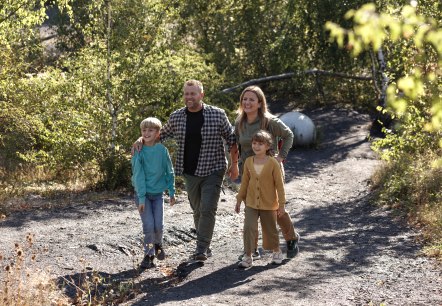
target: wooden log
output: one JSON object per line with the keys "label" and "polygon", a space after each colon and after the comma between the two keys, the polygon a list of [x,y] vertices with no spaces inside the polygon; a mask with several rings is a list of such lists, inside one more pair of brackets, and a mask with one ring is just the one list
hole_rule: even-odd
{"label": "wooden log", "polygon": [[372,81],[372,76],[357,76],[349,75],[344,73],[327,71],[315,69],[310,69],[310,70],[294,72],[290,72],[278,75],[276,75],[255,79],[250,80],[229,88],[224,89],[220,92],[224,93],[228,93],[234,91],[235,89],[249,86],[268,82],[273,81],[287,79],[291,78],[297,75],[306,74],[323,75],[327,76],[359,80],[364,81]]}

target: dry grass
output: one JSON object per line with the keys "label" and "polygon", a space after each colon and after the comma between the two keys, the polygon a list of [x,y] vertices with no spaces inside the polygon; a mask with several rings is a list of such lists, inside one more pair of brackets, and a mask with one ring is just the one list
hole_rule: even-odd
{"label": "dry grass", "polygon": [[20,305],[22,306],[33,305],[71,305],[68,298],[59,290],[47,272],[32,267],[37,255],[33,248],[33,235],[29,234],[26,238],[26,242],[23,244],[16,243],[13,252],[9,258],[0,254],[0,261],[2,272],[0,279],[0,306]]}
{"label": "dry grass", "polygon": [[[37,256],[41,256],[46,250],[35,250],[33,245],[34,241],[34,236],[29,233],[24,243],[16,243],[13,250],[9,256],[0,255],[0,263],[2,271],[0,275],[0,306],[9,306],[14,305],[25,306],[58,305],[62,306],[67,305],[117,305],[132,299],[140,292],[138,280],[139,274],[138,272],[122,280],[114,280],[107,275],[103,275],[96,271],[86,271],[86,269],[75,278],[69,279],[62,277],[63,281],[57,281],[51,276],[49,272],[36,268],[35,263]],[[64,293],[69,288],[70,293]]]}
{"label": "dry grass", "polygon": [[[139,279],[140,275],[136,267],[135,257],[132,256],[134,268],[125,276],[120,275],[117,279],[111,275],[95,271],[88,271],[84,266],[82,272],[68,278],[64,277],[61,277],[60,286],[70,293],[71,304],[78,305],[118,305],[134,298],[140,291]],[[85,264],[84,260],[80,258],[80,264]]]}
{"label": "dry grass", "polygon": [[[20,169],[14,172],[8,172],[4,169],[0,167],[0,203],[16,197],[24,197],[30,194],[37,195],[44,197],[49,197],[55,194],[66,193],[77,193],[89,189],[96,184],[100,177],[96,170],[92,167],[83,169],[76,171],[70,171],[58,172],[45,169],[41,167],[30,167],[27,169]],[[1,203],[0,210],[1,212]]]}
{"label": "dry grass", "polygon": [[438,156],[428,153],[426,155],[420,156],[411,156],[401,161],[396,161],[385,165],[374,174],[373,178],[374,184],[378,192],[378,200],[380,204],[387,205],[395,209],[405,216],[411,225],[421,230],[422,236],[427,245],[424,251],[426,255],[436,257],[442,260],[442,167],[435,167],[433,161],[437,160]]}

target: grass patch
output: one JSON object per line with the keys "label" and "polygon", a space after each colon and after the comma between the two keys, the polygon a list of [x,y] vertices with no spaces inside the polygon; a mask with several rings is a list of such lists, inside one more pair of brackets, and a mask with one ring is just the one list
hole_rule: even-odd
{"label": "grass patch", "polygon": [[408,155],[404,156],[399,160],[391,161],[385,165],[374,174],[373,179],[374,185],[377,190],[377,202],[383,205],[387,205],[394,209],[407,218],[408,222],[413,226],[421,230],[422,237],[426,245],[424,252],[426,255],[436,257],[442,261],[442,167],[436,167],[434,161],[439,158],[437,154],[430,152],[414,156]]}

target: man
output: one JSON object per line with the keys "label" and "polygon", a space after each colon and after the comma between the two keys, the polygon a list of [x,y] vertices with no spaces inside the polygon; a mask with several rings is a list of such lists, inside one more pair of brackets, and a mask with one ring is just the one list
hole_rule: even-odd
{"label": "man", "polygon": [[197,260],[205,260],[211,256],[210,244],[212,239],[218,202],[227,165],[225,156],[224,143],[229,146],[231,158],[233,164],[229,171],[230,178],[235,180],[238,176],[238,153],[234,131],[223,109],[203,103],[204,92],[202,82],[195,80],[187,80],[184,85],[183,90],[185,107],[173,112],[161,131],[161,140],[172,137],[177,141],[178,149],[176,156],[175,169],[176,175],[183,175],[188,197],[193,213],[194,222],[197,235],[197,243],[195,252],[192,257]]}

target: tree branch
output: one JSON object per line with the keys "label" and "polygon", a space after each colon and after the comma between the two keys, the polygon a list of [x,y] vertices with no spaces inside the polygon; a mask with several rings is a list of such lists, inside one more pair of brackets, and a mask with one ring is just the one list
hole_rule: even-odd
{"label": "tree branch", "polygon": [[230,88],[223,89],[221,92],[226,93],[231,92],[238,88],[272,81],[279,80],[288,79],[293,77],[297,75],[306,74],[312,74],[317,75],[319,74],[328,76],[344,78],[360,80],[365,81],[371,81],[374,79],[370,76],[354,76],[343,73],[320,70],[315,69],[311,69],[303,72],[302,71],[285,73],[283,74],[266,77],[255,79],[253,79]]}

